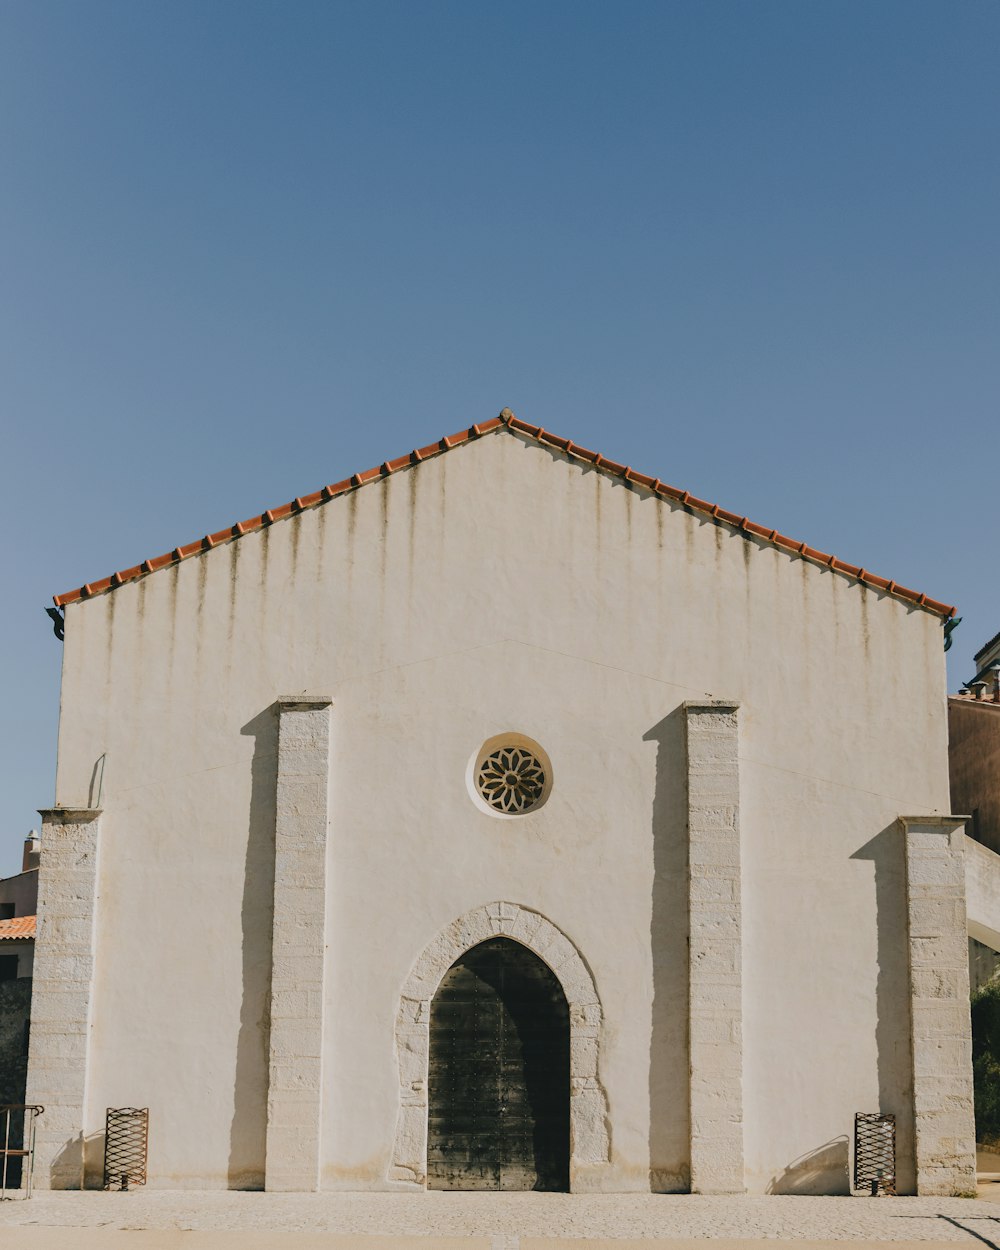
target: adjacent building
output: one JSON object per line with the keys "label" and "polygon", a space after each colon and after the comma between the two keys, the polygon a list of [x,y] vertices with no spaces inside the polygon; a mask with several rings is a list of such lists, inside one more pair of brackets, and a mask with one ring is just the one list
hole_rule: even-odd
{"label": "adjacent building", "polygon": [[[962,693],[948,698],[949,732],[949,759],[953,810],[969,814],[967,832],[969,836],[994,852],[1000,852],[1000,637],[999,633],[975,654],[976,675],[966,684]],[[970,976],[973,990],[978,989],[1000,971],[997,935],[974,920],[970,924]]]}
{"label": "adjacent building", "polygon": [[28,1035],[36,922],[36,906],[38,883],[39,841],[33,832],[25,841],[22,860],[22,872],[0,881],[0,1104],[24,1102],[28,1051]]}

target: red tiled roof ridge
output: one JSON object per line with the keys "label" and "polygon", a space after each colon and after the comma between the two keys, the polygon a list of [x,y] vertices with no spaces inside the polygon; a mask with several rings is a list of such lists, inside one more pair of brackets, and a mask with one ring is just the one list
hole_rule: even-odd
{"label": "red tiled roof ridge", "polygon": [[0,941],[7,940],[22,940],[36,938],[36,915],[31,915],[0,920]]}
{"label": "red tiled roof ridge", "polygon": [[57,608],[94,596],[281,520],[445,452],[469,441],[504,428],[524,434],[571,457],[682,505],[685,509],[696,512],[799,557],[841,573],[861,583],[947,618],[954,616],[956,608],[817,549],[694,496],[580,446],[571,440],[521,420],[505,407],[498,417],[472,426],[374,468],[354,474],[334,484],[222,530],[94,582],[53,597]]}

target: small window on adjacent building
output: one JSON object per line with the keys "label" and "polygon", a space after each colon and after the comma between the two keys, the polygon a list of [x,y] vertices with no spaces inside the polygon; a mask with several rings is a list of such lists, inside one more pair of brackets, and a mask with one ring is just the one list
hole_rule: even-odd
{"label": "small window on adjacent building", "polygon": [[0,920],[12,919],[15,915],[15,904],[12,902],[0,903]]}
{"label": "small window on adjacent building", "polygon": [[18,955],[4,955],[0,957],[0,982],[16,979],[18,968]]}

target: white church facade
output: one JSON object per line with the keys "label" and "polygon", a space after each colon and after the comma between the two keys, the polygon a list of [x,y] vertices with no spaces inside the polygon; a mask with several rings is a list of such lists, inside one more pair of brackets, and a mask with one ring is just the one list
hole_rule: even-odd
{"label": "white church facade", "polygon": [[44,817],[27,1100],[47,1107],[38,1124],[36,1184],[63,1189],[101,1183],[105,1108],[150,1107],[149,1184],[169,1188],[365,1189],[544,1188],[577,1191],[846,1192],[854,1113],[878,1110],[896,1116],[899,1192],[964,1193],[975,1189],[962,820],[950,814],[943,625],[952,609],[575,446],[505,412],[500,417],[66,596],[56,804]]}

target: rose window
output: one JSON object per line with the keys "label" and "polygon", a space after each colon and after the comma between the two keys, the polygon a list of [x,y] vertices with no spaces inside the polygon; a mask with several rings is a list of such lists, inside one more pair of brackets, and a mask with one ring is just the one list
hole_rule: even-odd
{"label": "rose window", "polygon": [[521,745],[504,745],[488,754],[480,762],[476,779],[477,788],[482,799],[492,808],[499,812],[510,815],[522,814],[536,806],[542,798],[546,785],[546,777],[543,765],[533,753]]}

